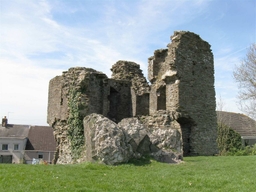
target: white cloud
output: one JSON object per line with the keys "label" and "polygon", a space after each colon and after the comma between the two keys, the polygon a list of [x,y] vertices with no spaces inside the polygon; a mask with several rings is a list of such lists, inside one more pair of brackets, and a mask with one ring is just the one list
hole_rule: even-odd
{"label": "white cloud", "polygon": [[[165,48],[170,41],[169,37],[173,31],[185,26],[205,13],[210,2],[201,0],[189,1],[175,1],[171,0],[153,1],[144,0],[140,1],[97,1],[79,1],[75,3],[67,1],[52,1],[42,0],[40,1],[7,1],[1,2],[1,36],[0,41],[1,87],[0,114],[5,116],[9,112],[15,123],[28,123],[39,124],[46,123],[46,115],[48,88],[48,83],[50,79],[71,67],[80,66],[93,68],[103,72],[110,76],[110,67],[118,60],[130,60],[139,63],[147,76],[147,58],[153,55],[155,49]],[[223,88],[223,76],[230,72],[237,58],[229,54],[233,50],[224,48],[221,55],[216,56],[217,81],[216,86],[218,90],[232,89],[232,85],[230,78]],[[180,30],[188,30],[184,28]]]}
{"label": "white cloud", "polygon": [[24,61],[14,62],[10,60],[0,59],[1,66],[0,77],[1,81],[0,110],[1,114],[7,116],[9,112],[13,112],[10,115],[9,123],[28,124],[46,124],[46,117],[48,90],[48,84],[49,80],[57,74],[60,74],[60,70],[50,70],[45,68],[37,67],[28,62],[24,63]]}

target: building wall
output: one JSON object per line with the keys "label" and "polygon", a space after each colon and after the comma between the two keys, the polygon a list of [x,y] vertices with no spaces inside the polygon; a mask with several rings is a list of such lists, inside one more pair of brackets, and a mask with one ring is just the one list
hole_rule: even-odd
{"label": "building wall", "polygon": [[[53,162],[55,151],[44,151],[30,150],[26,150],[25,153],[25,160],[27,164],[32,164],[32,162],[33,158],[37,159],[41,159],[50,164]],[[40,158],[42,154],[43,158]]]}
{"label": "building wall", "polygon": [[143,93],[145,94],[137,95],[136,96],[134,100],[135,105],[134,106],[135,110],[134,111],[136,112],[132,115],[134,116],[149,115],[149,100],[150,94],[148,93]]}
{"label": "building wall", "polygon": [[[3,155],[3,156],[7,155],[11,155],[12,157],[12,163],[23,163],[24,153],[25,148],[27,140],[26,138],[22,139],[14,138],[0,138],[0,156]],[[2,150],[2,145],[4,144],[8,144],[8,150]],[[17,144],[19,145],[19,149],[18,150],[14,150],[14,145]]]}

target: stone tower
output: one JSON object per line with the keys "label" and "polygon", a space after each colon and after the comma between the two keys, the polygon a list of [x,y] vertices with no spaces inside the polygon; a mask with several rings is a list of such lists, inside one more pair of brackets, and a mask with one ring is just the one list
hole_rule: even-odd
{"label": "stone tower", "polygon": [[[123,119],[133,117],[139,119],[148,133],[148,138],[145,142],[151,143],[159,149],[164,150],[175,150],[181,152],[184,156],[189,155],[212,155],[217,153],[217,130],[216,105],[214,83],[214,72],[213,55],[209,44],[200,38],[200,36],[190,32],[184,31],[176,31],[171,38],[172,43],[168,44],[168,49],[160,49],[155,51],[153,56],[148,59],[149,64],[148,69],[148,78],[152,85],[149,85],[141,70],[139,65],[133,62],[120,60],[113,65],[111,69],[113,77],[109,78],[104,74],[93,69],[82,67],[71,68],[67,71],[63,72],[62,76],[58,76],[52,79],[49,84],[48,113],[47,123],[53,127],[55,138],[58,144],[55,162],[62,163],[70,163],[76,161],[84,161],[86,150],[84,132],[83,119],[94,113],[102,115],[115,123],[120,123]],[[172,140],[171,134],[176,135]],[[130,130],[134,128],[131,124],[130,126]]]}
{"label": "stone tower", "polygon": [[214,83],[214,72],[213,55],[209,44],[200,38],[200,36],[190,32],[182,31],[176,31],[171,38],[172,42],[167,45],[168,49],[162,49],[154,51],[154,56],[149,58],[148,77],[151,83],[152,83],[150,97],[150,114],[152,114],[156,111],[161,110],[175,111],[179,114],[176,118],[179,123],[180,123],[182,131],[184,155],[211,155],[217,152],[216,140],[217,136],[216,112],[215,111],[216,105]]}

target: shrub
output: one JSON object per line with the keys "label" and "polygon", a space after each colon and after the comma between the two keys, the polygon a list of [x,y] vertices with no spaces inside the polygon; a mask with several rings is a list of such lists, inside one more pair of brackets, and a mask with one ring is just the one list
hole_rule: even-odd
{"label": "shrub", "polygon": [[218,136],[217,141],[220,155],[230,155],[235,154],[239,151],[242,150],[242,142],[241,135],[229,127],[221,123],[219,123],[218,126]]}
{"label": "shrub", "polygon": [[256,144],[252,146],[247,146],[242,149],[235,151],[231,152],[233,151],[228,152],[227,155],[234,156],[245,156],[252,155],[256,155]]}

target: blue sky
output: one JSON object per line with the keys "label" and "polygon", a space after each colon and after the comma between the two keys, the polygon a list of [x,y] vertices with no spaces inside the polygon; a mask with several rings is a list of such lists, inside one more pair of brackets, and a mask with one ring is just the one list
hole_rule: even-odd
{"label": "blue sky", "polygon": [[111,76],[110,68],[117,60],[130,60],[140,64],[145,76],[147,77],[147,58],[153,55],[154,50],[164,48],[170,43],[170,37],[175,30],[182,30],[189,31],[199,34],[201,38],[210,43],[214,56],[216,98],[218,102],[221,95],[224,106],[223,110],[235,112],[240,112],[236,103],[236,98],[238,91],[237,86],[232,77],[232,72],[234,68],[246,54],[246,50],[251,44],[256,42],[256,0],[250,0],[125,0],[5,0],[0,0],[0,115],[9,117],[9,123],[37,125],[46,125],[47,111],[48,87],[49,80],[72,67],[78,66],[94,68]]}

